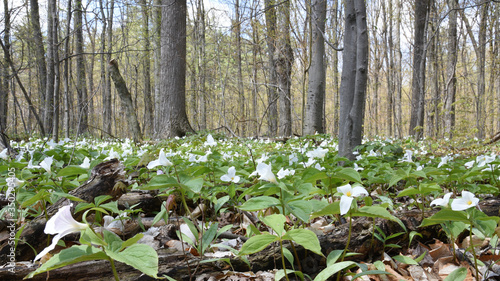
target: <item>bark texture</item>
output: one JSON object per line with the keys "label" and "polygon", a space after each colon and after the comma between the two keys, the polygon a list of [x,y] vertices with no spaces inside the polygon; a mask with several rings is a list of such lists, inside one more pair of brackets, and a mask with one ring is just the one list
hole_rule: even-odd
{"label": "bark texture", "polygon": [[413,64],[412,89],[411,112],[409,131],[409,134],[418,139],[422,138],[423,136],[425,96],[425,76],[426,54],[426,45],[427,21],[429,6],[429,0],[415,1],[414,30],[414,41]]}
{"label": "bark texture", "polygon": [[187,117],[185,100],[186,64],[186,0],[164,0],[162,11],[161,64],[160,98],[157,102],[157,106],[155,114],[156,137],[163,138],[169,138],[177,136],[182,137],[187,133],[193,131]]}
{"label": "bark texture", "polygon": [[326,0],[313,0],[311,5],[312,29],[312,38],[313,42],[311,63],[309,71],[308,91],[306,108],[305,109],[305,115],[303,123],[303,135],[311,135],[316,132],[320,133],[324,133],[323,120],[324,116],[323,111],[325,93],[326,73],[326,69],[324,61],[325,51],[325,47],[323,34],[325,33],[326,9]]}
{"label": "bark texture", "polygon": [[125,81],[119,71],[117,62],[114,60],[109,61],[109,72],[112,79],[114,83],[115,87],[125,109],[126,113],[128,126],[135,142],[142,140],[142,135],[141,130],[137,116],[132,99],[132,95],[130,93],[128,89]]}
{"label": "bark texture", "polygon": [[339,139],[339,156],[354,159],[353,150],[357,145],[361,144],[362,139],[364,115],[366,96],[368,57],[368,37],[366,15],[366,8],[364,0],[356,0],[354,1],[348,1],[345,6],[345,33],[343,57],[343,65],[340,89]]}

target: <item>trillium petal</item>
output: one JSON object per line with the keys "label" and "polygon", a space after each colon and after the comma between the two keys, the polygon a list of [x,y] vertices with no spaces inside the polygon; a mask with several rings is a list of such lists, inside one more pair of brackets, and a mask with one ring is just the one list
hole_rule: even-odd
{"label": "trillium petal", "polygon": [[363,195],[368,195],[368,193],[365,188],[364,188],[360,186],[355,186],[352,190],[352,195],[353,197],[357,197]]}
{"label": "trillium petal", "polygon": [[225,182],[227,182],[231,181],[231,179],[227,174],[222,176],[221,177],[220,179]]}
{"label": "trillium petal", "polygon": [[240,176],[234,176],[233,181],[234,183],[238,183],[240,179]]}
{"label": "trillium petal", "polygon": [[337,191],[343,193],[345,195],[349,193],[352,193],[352,188],[350,184],[346,184],[348,185],[341,186],[337,188]]}
{"label": "trillium petal", "polygon": [[343,195],[341,196],[340,205],[340,215],[342,215],[346,214],[349,210],[351,206],[352,200],[353,202],[353,197],[345,196],[347,195]]}

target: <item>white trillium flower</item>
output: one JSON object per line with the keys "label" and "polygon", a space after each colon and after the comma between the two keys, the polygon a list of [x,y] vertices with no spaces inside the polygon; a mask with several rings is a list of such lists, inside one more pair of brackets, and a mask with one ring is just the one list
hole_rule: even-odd
{"label": "white trillium flower", "polygon": [[277,175],[278,179],[282,179],[286,177],[286,176],[293,175],[294,175],[295,171],[295,170],[291,169],[293,170],[285,169],[281,168],[278,172]]}
{"label": "white trillium flower", "polygon": [[259,163],[257,166],[257,174],[261,175],[259,179],[264,180],[275,183],[277,183],[276,177],[272,171],[272,166],[264,163]]}
{"label": "white trillium flower", "polygon": [[159,156],[160,157],[156,160],[151,161],[147,166],[148,169],[152,169],[158,166],[172,166],[172,164],[167,158],[163,148],[160,151]]}
{"label": "white trillium flower", "polygon": [[450,198],[453,193],[451,192],[444,195],[443,198],[438,198],[434,200],[430,203],[430,206],[434,206],[432,205],[447,207],[449,203]]}
{"label": "white trillium flower", "polygon": [[8,149],[6,148],[1,152],[0,153],[0,158],[6,160],[8,160],[8,153],[7,155]]}
{"label": "white trillium flower", "polygon": [[342,193],[341,199],[340,202],[340,214],[342,215],[346,214],[349,210],[351,206],[351,204],[354,198],[363,195],[368,195],[368,193],[364,187],[358,186],[353,187],[349,184],[345,185],[337,188],[337,191]]}
{"label": "white trillium flower", "polygon": [[306,157],[307,156],[311,158],[319,158],[323,159],[328,151],[328,149],[324,149],[320,147],[318,147],[313,150],[306,153]]}
{"label": "white trillium flower", "polygon": [[234,166],[233,166],[228,169],[228,173],[222,176],[221,177],[220,179],[225,182],[231,182],[238,183],[240,179],[240,177],[236,175],[236,171]]}
{"label": "white trillium flower", "polygon": [[482,167],[494,161],[496,157],[496,156],[492,155],[494,156],[481,155],[483,156],[477,156],[476,158],[476,162],[479,164],[476,166],[481,167]]}
{"label": "white trillium flower", "polygon": [[400,162],[406,162],[410,163],[414,161],[412,160],[413,152],[412,150],[406,150],[406,152],[402,159],[401,158]]}
{"label": "white trillium flower", "polygon": [[85,169],[89,169],[90,167],[90,159],[87,157],[86,156],[83,162],[80,166],[81,167]]}
{"label": "white trillium flower", "polygon": [[472,207],[477,206],[479,199],[475,197],[476,196],[472,193],[468,191],[462,191],[462,197],[454,200],[452,201],[451,206],[452,210],[457,211],[465,210]]}
{"label": "white trillium flower", "polygon": [[469,169],[474,165],[475,161],[473,159],[472,161],[467,162],[463,165],[468,169]]}
{"label": "white trillium flower", "polygon": [[206,146],[213,146],[217,145],[217,143],[214,139],[210,133],[207,137],[207,139],[205,143],[203,144]]}
{"label": "white trillium flower", "polygon": [[317,164],[313,167],[320,171],[325,170],[324,166],[323,168],[319,163],[315,163]]}
{"label": "white trillium flower", "polygon": [[372,150],[370,150],[369,155],[368,153],[367,157],[376,157],[379,155],[377,153]]}
{"label": "white trillium flower", "polygon": [[40,163],[40,167],[44,169],[49,173],[51,173],[51,168],[53,161],[53,157],[47,157],[41,162]]}
{"label": "white trillium flower", "polygon": [[16,177],[8,177],[10,178],[6,178],[7,186],[8,187],[6,193],[5,197],[8,199],[13,190],[18,187],[22,185],[25,181],[20,180]]}
{"label": "white trillium flower", "polygon": [[33,159],[29,160],[27,168],[30,169],[38,169],[42,167],[38,165],[33,165],[32,161],[34,160],[31,160]]}
{"label": "white trillium flower", "polygon": [[357,163],[354,163],[354,167],[352,168],[356,171],[360,171],[365,169],[363,168],[358,166]]}
{"label": "white trillium flower", "polygon": [[44,256],[49,252],[54,249],[60,239],[65,236],[71,233],[78,232],[82,231],[89,227],[87,224],[77,222],[72,216],[71,212],[71,208],[72,204],[65,206],[61,207],[56,214],[47,221],[44,232],[47,234],[55,235],[52,240],[52,243],[36,256],[34,261],[38,260]]}

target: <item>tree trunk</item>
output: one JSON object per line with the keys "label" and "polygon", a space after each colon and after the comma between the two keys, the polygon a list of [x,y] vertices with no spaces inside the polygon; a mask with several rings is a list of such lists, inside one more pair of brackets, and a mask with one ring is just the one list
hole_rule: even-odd
{"label": "tree trunk", "polygon": [[275,5],[276,5],[275,0],[265,0],[265,14],[267,34],[266,38],[268,49],[268,77],[266,82],[267,84],[268,112],[268,125],[269,137],[275,137],[278,129],[278,101],[277,86],[276,69],[275,60],[276,38],[276,24],[277,18]]}
{"label": "tree trunk", "polygon": [[46,55],[47,63],[47,84],[45,96],[44,111],[43,120],[45,129],[47,133],[51,133],[52,131],[54,110],[53,105],[54,100],[55,72],[56,63],[54,58],[55,50],[57,46],[55,42],[54,34],[56,34],[56,25],[55,25],[57,14],[57,0],[49,0],[47,6],[48,4],[48,10],[47,14],[48,18],[47,23],[47,57]]}
{"label": "tree trunk", "polygon": [[138,142],[142,140],[142,135],[139,123],[136,112],[133,105],[132,96],[129,91],[124,80],[119,71],[117,62],[114,60],[109,61],[109,66],[108,70],[113,81],[117,92],[121,100],[126,112],[128,126],[131,131],[134,141]]}
{"label": "tree trunk", "polygon": [[258,82],[258,57],[260,52],[259,39],[259,35],[257,13],[258,8],[256,6],[258,2],[254,0],[252,4],[251,15],[252,41],[252,110],[252,118],[255,125],[254,128],[254,134],[258,137],[260,134],[260,122],[258,114],[258,93],[259,89]]}
{"label": "tree trunk", "polygon": [[395,59],[394,73],[395,85],[395,108],[394,112],[395,134],[398,139],[402,137],[402,87],[402,63],[401,40],[401,16],[402,2],[397,0],[396,9],[396,31],[394,55]]}
{"label": "tree trunk", "polygon": [[429,60],[429,73],[430,77],[429,82],[431,98],[428,101],[428,109],[426,112],[427,117],[426,136],[433,138],[437,138],[439,128],[438,123],[440,118],[439,111],[440,95],[439,76],[440,72],[439,61],[439,52],[440,54],[439,45],[440,38],[439,27],[439,16],[436,12],[437,7],[435,1],[432,1],[432,7],[430,10],[430,34],[432,34],[429,44],[429,50],[428,54]]}
{"label": "tree trunk", "polygon": [[83,51],[83,27],[82,20],[83,8],[81,0],[76,0],[75,5],[75,17],[74,21],[75,37],[76,72],[77,76],[76,81],[77,98],[78,104],[77,106],[78,110],[78,125],[79,123],[77,134],[86,133],[88,130],[88,94],[86,84],[86,75]]}
{"label": "tree trunk", "polygon": [[326,0],[313,0],[311,5],[312,27],[312,40],[313,42],[311,64],[309,70],[309,77],[307,102],[305,110],[305,117],[303,123],[303,135],[312,135],[316,132],[320,133],[324,133],[323,121],[324,117],[323,112],[325,92],[326,74],[326,68],[324,62],[325,50],[323,33],[325,32],[326,11],[327,5]]}
{"label": "tree trunk", "polygon": [[157,104],[155,115],[155,121],[157,130],[156,137],[161,138],[168,138],[177,136],[181,137],[190,132],[194,132],[187,118],[185,100],[186,62],[186,0],[177,0],[173,2],[165,0],[163,2],[162,14],[161,61],[161,79],[160,90],[161,94]]}
{"label": "tree trunk", "polygon": [[276,64],[275,66],[278,89],[279,105],[279,136],[292,136],[291,101],[291,77],[293,61],[293,51],[291,46],[290,31],[290,1],[284,1],[278,6],[277,13],[279,35],[276,44],[275,54]]}
{"label": "tree trunk", "polygon": [[34,49],[35,57],[35,63],[37,68],[38,74],[38,79],[40,106],[38,111],[43,112],[42,109],[45,103],[45,99],[47,83],[47,66],[45,58],[45,50],[43,42],[43,38],[41,30],[40,22],[39,7],[38,0],[30,0],[30,20],[33,37],[33,43],[32,48]]}
{"label": "tree trunk", "polygon": [[[339,66],[338,57],[338,50],[333,50],[332,68],[333,84],[333,131],[333,135],[338,135],[339,131],[339,75],[338,64]],[[339,3],[335,0],[332,9],[332,40],[337,46],[338,42],[338,33],[341,27],[339,23]]]}
{"label": "tree trunk", "polygon": [[[2,67],[0,70],[0,124],[3,124],[2,128],[7,128],[8,105],[9,97],[9,81],[10,83],[9,75],[9,65],[7,62],[7,57],[5,54],[2,63]],[[9,4],[8,0],[3,0],[4,14],[4,36],[5,52],[10,53],[10,32],[11,26]],[[0,134],[4,133],[2,129]]]}
{"label": "tree trunk", "polygon": [[427,24],[429,5],[429,0],[415,1],[414,30],[414,42],[413,65],[412,89],[411,112],[409,134],[417,139],[421,139],[423,135],[424,118],[425,86],[426,45]]}
{"label": "tree trunk", "polygon": [[457,48],[458,41],[457,34],[457,16],[458,0],[448,0],[448,5],[450,12],[448,19],[448,35],[447,50],[448,54],[447,58],[446,73],[447,71],[444,93],[444,137],[452,138],[453,134],[455,115],[455,104],[454,106],[456,91],[456,78]]}
{"label": "tree trunk", "polygon": [[366,95],[368,56],[368,39],[366,13],[366,8],[364,0],[356,0],[352,1],[347,1],[345,5],[345,34],[343,56],[343,65],[340,89],[339,141],[339,156],[354,159],[353,150],[356,146],[361,144],[362,138]]}
{"label": "tree trunk", "polygon": [[141,8],[143,20],[142,32],[142,36],[144,41],[144,52],[142,60],[143,69],[144,85],[144,115],[143,132],[146,137],[152,134],[154,114],[153,100],[151,90],[151,83],[150,79],[151,75],[150,58],[150,49],[149,26],[149,20],[150,8],[146,0],[141,0]]}
{"label": "tree trunk", "polygon": [[53,38],[54,46],[53,50],[54,54],[53,56],[54,62],[54,82],[53,105],[52,130],[52,137],[56,143],[59,139],[59,125],[60,93],[61,75],[60,71],[59,48],[59,42],[58,33],[59,27],[58,14],[56,13],[54,20]]}
{"label": "tree trunk", "polygon": [[238,125],[241,129],[239,135],[243,137],[246,135],[245,106],[245,99],[243,82],[242,67],[242,62],[241,39],[241,29],[240,6],[240,0],[235,0],[235,17],[236,17],[234,22],[235,26],[236,53],[237,71],[237,80],[239,112],[237,122],[239,123]]}
{"label": "tree trunk", "polygon": [[68,0],[67,5],[67,18],[65,35],[64,52],[64,61],[63,76],[64,90],[63,101],[64,105],[63,120],[63,129],[65,133],[65,137],[69,139],[70,133],[70,97],[69,99],[70,93],[70,76],[69,72],[70,66],[70,60],[69,56],[70,52],[70,44],[71,20],[73,12],[72,11],[72,1]]}
{"label": "tree trunk", "polygon": [[[160,93],[161,71],[161,21],[162,17],[161,8],[161,0],[153,0],[153,33],[154,55],[153,53],[154,59],[154,100],[156,106],[160,100]],[[155,116],[153,112],[153,135],[157,135],[158,129],[156,126]],[[158,111],[155,105],[154,111]]]}

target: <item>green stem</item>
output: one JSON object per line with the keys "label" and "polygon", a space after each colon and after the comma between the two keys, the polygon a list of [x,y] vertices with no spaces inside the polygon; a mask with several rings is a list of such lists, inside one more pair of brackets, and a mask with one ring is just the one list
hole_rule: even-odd
{"label": "green stem", "polygon": [[119,278],[118,274],[116,270],[115,263],[114,265],[114,260],[111,258],[109,258],[109,260],[111,264],[112,271],[115,279],[115,281],[120,281]]}
{"label": "green stem", "polygon": [[[343,262],[346,254],[347,253],[351,238],[352,230],[352,216],[350,216],[350,211],[349,213],[349,222],[348,239],[346,245],[341,257],[340,262]],[[341,272],[340,271],[337,275],[337,281],[339,281],[341,276]]]}
{"label": "green stem", "polygon": [[280,249],[282,261],[282,264],[284,272],[285,277],[287,281],[289,281],[289,279],[287,275],[286,268],[285,259],[283,251],[283,246],[281,238],[279,239],[280,245]]}
{"label": "green stem", "polygon": [[472,238],[473,232],[473,224],[472,217],[469,213],[470,223],[470,240],[471,250],[473,255],[474,261],[474,268],[476,272],[476,281],[480,281],[479,274],[478,266],[477,261],[477,257],[475,251],[475,246],[473,242],[473,236]]}

